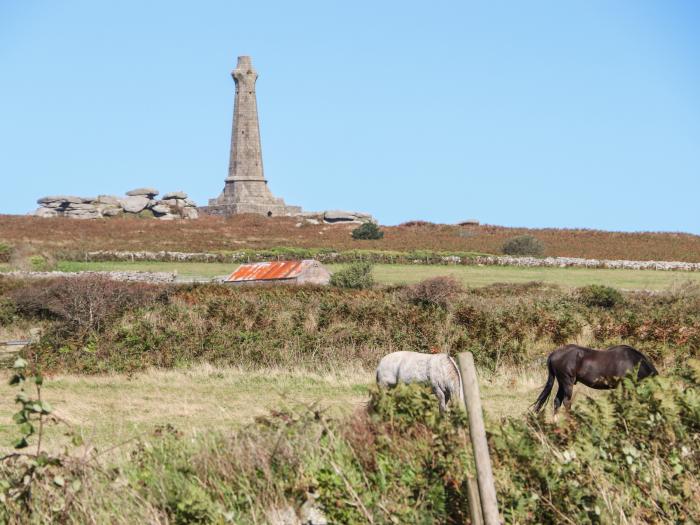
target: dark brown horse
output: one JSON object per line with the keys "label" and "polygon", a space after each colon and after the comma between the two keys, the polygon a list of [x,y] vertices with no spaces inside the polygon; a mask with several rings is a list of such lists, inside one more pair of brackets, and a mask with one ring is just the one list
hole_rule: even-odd
{"label": "dark brown horse", "polygon": [[640,352],[630,346],[622,345],[611,347],[606,350],[599,350],[573,345],[567,345],[557,349],[550,354],[547,360],[549,375],[544,388],[534,404],[535,411],[540,411],[549,398],[556,376],[559,386],[554,403],[554,412],[563,404],[566,408],[570,408],[574,385],[578,382],[595,389],[613,389],[628,372],[638,367],[637,378],[642,379],[658,373],[652,362]]}

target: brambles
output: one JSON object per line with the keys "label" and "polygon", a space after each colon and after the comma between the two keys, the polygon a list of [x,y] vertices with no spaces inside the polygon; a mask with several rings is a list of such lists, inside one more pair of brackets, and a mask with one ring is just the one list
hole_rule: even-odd
{"label": "brambles", "polygon": [[377,224],[371,221],[363,224],[356,228],[352,231],[352,235],[353,239],[366,240],[375,240],[383,238],[384,234],[379,228]]}
{"label": "brambles", "polygon": [[544,244],[532,235],[521,235],[510,239],[504,243],[501,249],[502,253],[513,256],[541,256],[544,252]]}
{"label": "brambles", "polygon": [[350,264],[346,267],[332,274],[330,281],[331,285],[341,288],[358,289],[367,289],[372,287],[374,283],[372,275],[372,264],[369,262],[356,262]]}
{"label": "brambles", "polygon": [[464,290],[459,281],[453,277],[447,276],[442,276],[424,280],[414,285],[408,286],[405,290],[405,297],[410,303],[427,306],[438,306],[444,308],[448,307]]}
{"label": "brambles", "polygon": [[582,304],[591,307],[611,308],[622,303],[624,299],[621,293],[614,288],[602,285],[589,285],[578,289],[576,293],[577,298]]}

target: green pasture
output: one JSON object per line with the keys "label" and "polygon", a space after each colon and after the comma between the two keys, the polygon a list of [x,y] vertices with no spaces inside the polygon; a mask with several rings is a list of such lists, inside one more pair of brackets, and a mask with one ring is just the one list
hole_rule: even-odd
{"label": "green pasture", "polygon": [[[622,289],[664,290],[688,281],[700,282],[700,272],[663,271],[645,270],[621,270],[574,268],[529,268],[502,266],[424,265],[401,265],[379,264],[374,267],[374,275],[377,282],[384,284],[414,283],[432,277],[450,275],[461,281],[465,286],[474,287],[484,286],[496,283],[522,283],[536,281],[568,287],[577,287],[592,284],[602,284]],[[210,278],[230,274],[238,265],[223,263],[158,262],[84,262],[60,261],[56,268],[61,271],[110,270],[153,271],[176,272],[182,280]],[[333,272],[344,265],[327,265]]]}

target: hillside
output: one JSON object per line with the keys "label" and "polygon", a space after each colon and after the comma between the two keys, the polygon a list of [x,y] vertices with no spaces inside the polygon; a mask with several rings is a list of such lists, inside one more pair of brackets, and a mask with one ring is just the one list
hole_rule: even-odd
{"label": "hillside", "polygon": [[267,218],[249,215],[232,218],[205,217],[194,221],[160,221],[141,219],[121,219],[86,221],[59,219],[43,219],[26,216],[0,215],[0,242],[16,247],[30,246],[32,250],[54,252],[62,250],[111,250],[229,251],[244,248],[271,248],[280,246],[345,250],[350,249],[373,249],[399,251],[420,250],[498,253],[504,241],[516,235],[531,234],[543,241],[546,247],[545,255],[611,259],[700,261],[700,236],[682,233],[645,232],[635,233],[611,232],[582,229],[538,229],[512,228],[488,225],[476,226],[439,225],[417,221],[400,226],[384,227],[385,237],[377,241],[358,241],[350,238],[350,225],[298,225],[294,218]]}

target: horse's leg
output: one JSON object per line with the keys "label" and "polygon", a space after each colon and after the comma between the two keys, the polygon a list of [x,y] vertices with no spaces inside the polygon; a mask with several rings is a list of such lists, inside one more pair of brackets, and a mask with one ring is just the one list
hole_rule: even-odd
{"label": "horse's leg", "polygon": [[559,386],[554,403],[554,410],[555,414],[562,405],[568,410],[570,409],[573,392],[573,386],[574,382],[572,378],[567,375],[557,375],[557,381]]}
{"label": "horse's leg", "polygon": [[554,415],[562,404],[565,396],[563,387],[562,386],[561,382],[559,382],[559,387],[556,395],[554,401]]}
{"label": "horse's leg", "polygon": [[567,382],[564,386],[564,398],[563,403],[567,411],[570,411],[573,394],[573,382]]}
{"label": "horse's leg", "polygon": [[446,400],[445,393],[438,387],[433,389],[434,392],[438,399],[440,412],[441,414],[445,412],[446,406]]}
{"label": "horse's leg", "polygon": [[563,404],[566,409],[570,410],[573,393],[574,380],[567,376],[558,376],[557,378],[559,386],[555,401],[555,412]]}

